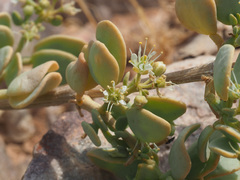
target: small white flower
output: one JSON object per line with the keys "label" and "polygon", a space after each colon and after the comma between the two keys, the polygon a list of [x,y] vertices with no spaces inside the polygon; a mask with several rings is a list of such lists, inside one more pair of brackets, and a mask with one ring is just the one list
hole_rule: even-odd
{"label": "small white flower", "polygon": [[111,112],[111,110],[113,106],[114,105],[118,105],[120,104],[125,106],[127,103],[123,100],[125,99],[125,95],[127,88],[127,86],[123,86],[119,88],[117,88],[115,87],[115,83],[116,82],[112,81],[112,85],[107,87],[107,89],[103,91],[102,89],[102,91],[104,96],[103,101],[106,103],[108,103],[107,107],[107,111]]}
{"label": "small white flower", "polygon": [[127,103],[123,100],[120,100],[119,103],[125,106],[126,104]]}
{"label": "small white flower", "polygon": [[73,15],[75,15],[79,12],[81,12],[81,9],[75,8],[74,6],[75,2],[73,0],[72,2],[64,4],[62,8],[63,8],[63,12],[69,15],[75,16]]}
{"label": "small white flower", "polygon": [[141,55],[141,50],[142,52],[141,45],[142,43],[140,42],[138,53],[138,55],[134,53],[130,50],[131,54],[131,60],[129,61],[133,66],[133,70],[137,72],[137,73],[144,74],[148,74],[152,75],[154,74],[152,70],[154,70],[153,69],[152,65],[155,60],[160,57],[161,54],[155,58],[151,60],[151,59],[156,53],[157,52],[153,51],[153,47],[148,54],[149,55],[144,54],[146,53],[147,39],[146,37],[146,41],[143,53],[143,55]]}
{"label": "small white flower", "polygon": [[108,90],[104,90],[103,92],[104,96],[109,96],[108,92],[106,91]]}
{"label": "small white flower", "polygon": [[126,92],[127,88],[128,87],[124,85],[124,87],[123,85],[120,89],[120,92],[123,94]]}

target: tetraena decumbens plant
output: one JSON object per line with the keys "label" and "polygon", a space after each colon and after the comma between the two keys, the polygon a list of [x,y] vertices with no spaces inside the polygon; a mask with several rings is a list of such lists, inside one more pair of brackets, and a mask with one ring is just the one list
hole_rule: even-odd
{"label": "tetraena decumbens plant", "polygon": [[[92,123],[82,122],[82,126],[86,134],[97,148],[90,150],[87,155],[98,166],[113,173],[123,179],[159,179],[168,180],[175,179],[179,180],[206,179],[239,179],[240,175],[239,151],[240,135],[240,123],[236,116],[240,114],[239,100],[240,96],[240,55],[232,69],[232,63],[234,51],[240,44],[239,35],[240,9],[239,0],[176,0],[176,12],[179,19],[186,27],[199,33],[209,35],[219,48],[214,64],[213,77],[202,77],[206,84],[204,97],[217,119],[213,124],[206,127],[201,133],[198,139],[187,149],[184,143],[191,134],[200,127],[200,124],[193,124],[185,128],[174,142],[171,148],[169,156],[170,171],[166,172],[160,171],[158,158],[159,146],[166,143],[169,137],[173,135],[175,130],[174,120],[185,113],[187,107],[184,103],[165,97],[158,90],[173,84],[165,80],[166,65],[160,61],[156,61],[161,54],[157,55],[155,51],[146,52],[147,39],[143,48],[140,41],[138,53],[133,53],[130,49],[131,57],[129,61],[136,73],[134,78],[130,80],[130,72],[125,73],[127,53],[124,40],[118,29],[112,22],[105,20],[98,23],[96,30],[96,40],[86,43],[67,36],[57,35],[51,36],[41,40],[35,45],[33,54],[28,58],[22,58],[21,51],[25,44],[35,38],[39,38],[39,33],[43,28],[42,22],[49,22],[55,25],[61,24],[62,16],[58,13],[63,12],[73,15],[80,10],[74,8],[73,3],[66,3],[56,8],[56,0],[41,0],[37,1],[27,0],[22,0],[24,17],[17,12],[12,12],[12,18],[6,13],[0,14],[0,78],[9,88],[0,90],[0,97],[8,99],[11,106],[15,108],[22,108],[27,106],[39,96],[58,86],[67,83],[76,93],[76,104],[81,108],[85,109],[92,114]],[[223,38],[217,34],[217,20],[233,27],[232,37],[224,43]],[[102,87],[103,104],[99,104],[84,93],[98,85]],[[22,27],[22,37],[16,49],[13,49],[14,40],[11,25],[12,19],[15,24]],[[102,140],[97,136],[100,130],[112,147],[100,148]],[[32,64],[34,69],[21,73],[24,64]],[[149,95],[149,89],[156,89],[156,95]],[[132,102],[129,98],[130,94],[135,98]],[[32,21],[34,13],[38,17]]]}
{"label": "tetraena decumbens plant", "polygon": [[[166,78],[164,74],[166,67],[162,62],[155,62],[158,57],[153,49],[148,53],[146,52],[147,40],[143,49],[140,42],[138,54],[132,53],[130,62],[133,66],[133,70],[137,73],[133,80],[129,80],[130,71],[123,77],[126,65],[126,47],[122,36],[117,27],[109,21],[102,21],[97,25],[96,34],[96,41],[92,41],[85,45],[77,61],[69,64],[66,70],[66,79],[71,88],[76,91],[77,104],[81,107],[90,110],[92,115],[93,123],[82,122],[82,126],[86,134],[96,146],[101,146],[101,140],[98,136],[99,129],[112,146],[111,148],[97,148],[88,152],[88,155],[93,162],[99,166],[116,174],[124,179],[143,178],[151,178],[161,177],[161,173],[158,167],[158,160],[157,153],[159,150],[158,146],[165,143],[168,137],[174,134],[174,121],[186,111],[186,106],[184,103],[161,96],[157,89],[171,84],[170,82],[166,82]],[[90,104],[90,99],[83,92],[88,90],[98,84],[105,88],[101,90],[104,97],[104,104],[101,105],[93,101]],[[148,90],[154,88],[157,90],[157,96],[150,96]],[[138,92],[134,99],[134,103],[127,97],[134,92]],[[148,75],[147,81],[141,81],[143,75]],[[122,78],[124,83],[119,84]],[[129,132],[128,126],[131,130]]]}

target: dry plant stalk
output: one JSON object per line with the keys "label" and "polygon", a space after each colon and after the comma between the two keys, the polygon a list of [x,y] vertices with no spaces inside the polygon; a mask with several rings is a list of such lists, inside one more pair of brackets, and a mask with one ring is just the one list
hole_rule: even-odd
{"label": "dry plant stalk", "polygon": [[[56,106],[68,103],[75,99],[75,94],[73,90],[68,87],[70,86],[61,86],[50,92],[36,99],[32,104],[25,108],[37,108],[51,106]],[[166,74],[167,80],[172,82],[176,84],[182,84],[186,83],[202,81],[201,77],[204,75],[205,76],[212,76],[213,74],[213,63],[210,63],[179,71],[168,73]],[[104,96],[103,95],[101,91],[100,93],[100,88],[98,85],[97,87],[93,89],[86,92],[86,95],[90,96],[92,98],[96,98]],[[7,100],[0,100],[0,109],[3,110],[9,110],[13,109],[9,104]]]}

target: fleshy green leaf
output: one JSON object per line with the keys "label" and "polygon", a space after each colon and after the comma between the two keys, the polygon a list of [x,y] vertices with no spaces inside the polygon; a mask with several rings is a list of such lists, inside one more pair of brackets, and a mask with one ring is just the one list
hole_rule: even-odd
{"label": "fleshy green leaf", "polygon": [[128,125],[128,121],[126,116],[122,116],[116,120],[115,128],[120,131],[122,131],[126,129]]}
{"label": "fleshy green leaf", "polygon": [[233,128],[229,126],[225,125],[217,125],[216,127],[215,125],[215,129],[216,129],[222,132],[225,136],[234,141],[238,143],[240,143],[240,132]]}
{"label": "fleshy green leaf", "polygon": [[80,53],[78,60],[72,62],[67,66],[65,76],[66,74],[66,80],[69,86],[81,97],[84,93],[85,91],[90,89],[96,86],[97,84],[93,79],[89,71],[89,69],[87,63],[84,58],[83,53]]}
{"label": "fleshy green leaf", "polygon": [[61,75],[63,79],[61,84],[66,84],[66,80],[65,73],[67,67],[70,62],[78,60],[77,59],[77,57],[69,53],[63,51],[51,49],[42,49],[44,50],[40,50],[34,53],[31,58],[31,61],[33,65],[33,67],[35,67],[48,61],[55,60],[59,65],[59,69],[58,71]]}
{"label": "fleshy green leaf", "polygon": [[161,172],[159,168],[155,162],[156,161],[151,160],[147,160],[146,163],[140,163],[138,166],[138,167],[135,179],[133,180],[149,180],[147,179],[152,180],[159,179],[162,173]]}
{"label": "fleshy green leaf", "polygon": [[14,38],[12,32],[10,28],[4,25],[0,25],[0,48],[1,48],[8,45],[11,46],[12,46],[14,42]]}
{"label": "fleshy green leaf", "polygon": [[239,54],[233,68],[233,72],[235,75],[237,82],[235,82],[235,80],[233,76],[233,74],[231,74],[231,80],[235,83],[240,83],[240,69],[239,71],[240,67],[240,54]]}
{"label": "fleshy green leaf", "polygon": [[228,1],[224,0],[215,0],[217,11],[217,19],[223,23],[229,25],[234,25],[231,22],[230,17],[229,19],[230,14],[234,15],[235,17],[240,11],[240,5],[238,0],[232,0]]}
{"label": "fleshy green leaf", "polygon": [[209,126],[206,127],[201,133],[198,139],[198,145],[197,145],[199,160],[200,158],[201,162],[205,162],[209,159],[210,153],[209,148],[208,150],[208,145],[209,139],[212,134],[214,131],[213,127],[209,125]]}
{"label": "fleshy green leaf", "polygon": [[113,173],[119,177],[124,180],[130,179],[134,179],[134,178],[136,174],[138,164],[142,162],[138,160],[135,160],[134,162],[127,166],[125,164],[128,159],[128,157],[124,158],[114,158],[110,156],[106,150],[96,148],[89,151],[88,151],[87,155],[93,163],[100,167],[100,168],[104,169]]}
{"label": "fleshy green leaf", "polygon": [[117,27],[110,21],[106,20],[105,20],[98,23],[96,31],[96,39],[104,44],[112,55],[114,56],[118,63],[119,67],[119,78],[117,82],[119,82],[122,78],[125,70],[126,64],[127,53],[126,52],[126,46],[123,38],[121,33]]}
{"label": "fleshy green leaf", "polygon": [[13,48],[10,46],[5,46],[2,48],[0,48],[0,75],[1,73],[5,67],[6,67],[10,60],[12,56],[13,52]]}
{"label": "fleshy green leaf", "polygon": [[94,145],[97,146],[101,146],[101,141],[99,137],[96,132],[90,124],[84,121],[81,123],[81,124],[84,131],[88,136],[91,140]]}
{"label": "fleshy green leaf", "polygon": [[100,129],[104,132],[104,131],[108,131],[108,127],[107,126],[101,117],[100,112],[99,114],[98,110],[94,109],[92,109],[91,113],[93,121],[96,125],[98,125]]}
{"label": "fleshy green leaf", "polygon": [[4,70],[4,79],[7,85],[9,85],[12,81],[15,78],[21,73],[22,69],[22,58],[20,53],[16,53],[16,54],[10,61],[10,62]]}
{"label": "fleshy green leaf", "polygon": [[11,18],[9,14],[5,12],[1,12],[0,15],[0,25],[4,25],[10,28],[11,26]]}
{"label": "fleshy green leaf", "polygon": [[[214,152],[222,156],[229,158],[237,158],[238,156],[238,154],[233,150],[235,149],[238,149],[239,147],[237,143],[231,140],[226,137],[221,137],[217,138],[213,140],[209,143],[209,149]],[[234,147],[234,149],[233,148],[231,147]]]}
{"label": "fleshy green leaf", "polygon": [[156,96],[151,96],[147,97],[148,102],[143,106],[143,108],[148,110],[154,114],[168,121],[169,123],[173,124],[173,121],[182,115],[186,112],[186,105],[182,102],[174,100],[169,98]]}
{"label": "fleshy green leaf", "polygon": [[190,171],[191,167],[191,161],[188,153],[184,144],[185,140],[196,130],[200,127],[200,124],[194,124],[192,125],[187,127],[182,131],[180,133],[178,137],[174,142],[170,151],[169,157],[169,161],[172,175],[174,179],[179,180],[186,178],[186,177]]}
{"label": "fleshy green leaf", "polygon": [[160,117],[154,114],[149,111],[144,109],[131,108],[126,112],[129,126],[134,134],[138,138],[143,142],[154,142],[156,143],[165,140],[170,133],[171,131],[171,126],[167,121]]}
{"label": "fleshy green leaf", "polygon": [[110,53],[104,44],[98,41],[97,41],[93,43],[90,50],[89,57],[88,65],[90,70],[90,72],[94,80],[99,84],[105,89],[107,89],[107,86],[111,84],[111,80],[112,81],[118,82],[119,74],[119,67],[117,62],[113,55]]}
{"label": "fleshy green leaf", "polygon": [[37,43],[35,47],[34,48],[34,52],[45,49],[52,49],[61,50],[72,54],[78,57],[82,49],[85,44],[84,42],[73,37],[64,35],[54,35],[43,39]]}
{"label": "fleshy green leaf", "polygon": [[53,89],[59,85],[62,79],[60,74],[52,71],[54,71],[58,69],[58,64],[54,61],[50,61],[48,62],[43,64],[37,67],[25,72],[21,74],[13,80],[9,86],[7,92],[8,97],[9,95],[9,104],[14,108],[22,108],[27,106],[33,102],[37,97],[44,94]]}
{"label": "fleshy green leaf", "polygon": [[240,174],[240,163],[238,159],[226,158],[222,156],[221,156],[220,160],[217,166],[216,170],[215,170],[205,177],[204,180],[239,180]]}
{"label": "fleshy green leaf", "polygon": [[207,161],[203,162],[199,159],[199,156],[197,151],[196,151],[198,144],[197,142],[196,142],[192,144],[188,151],[189,155],[191,159],[191,169],[189,173],[186,178],[187,179],[200,179],[202,178],[211,172],[216,169],[218,163],[220,158],[220,156],[213,152],[211,152],[209,153],[209,157]]}
{"label": "fleshy green leaf", "polygon": [[231,73],[232,61],[234,53],[235,48],[232,45],[226,44],[220,48],[218,53],[217,54],[216,59],[214,62],[213,74],[214,80],[214,86],[216,91],[218,95],[222,100],[227,101],[228,99],[228,88],[230,84],[230,80],[229,77],[231,77]]}
{"label": "fleshy green leaf", "polygon": [[176,9],[176,13],[181,23],[189,29],[195,31],[199,33],[208,35],[212,34],[216,34],[217,30],[216,6],[214,0],[200,0],[202,1],[196,0],[176,0],[175,9]]}

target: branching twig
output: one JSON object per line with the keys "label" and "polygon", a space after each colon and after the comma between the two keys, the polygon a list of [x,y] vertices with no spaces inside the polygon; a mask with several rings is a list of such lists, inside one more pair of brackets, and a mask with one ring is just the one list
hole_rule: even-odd
{"label": "branching twig", "polygon": [[[25,108],[33,108],[40,107],[55,106],[64,104],[68,103],[72,100],[75,99],[75,95],[74,91],[70,89],[70,87],[66,85],[67,86],[63,86],[59,87],[52,91],[36,99],[32,104]],[[212,76],[213,74],[213,63],[208,63],[210,64],[206,64],[199,66],[198,66],[184,70],[174,72],[166,74],[167,78],[167,81],[170,81],[176,84],[181,84],[193,82],[201,81],[201,76],[203,75],[208,76]],[[100,92],[100,88],[98,85],[97,87],[91,90],[86,92],[86,95],[88,95],[93,98],[100,97],[102,97],[102,92]],[[7,100],[0,100],[0,109],[3,110],[9,110],[13,109],[9,104]],[[143,79],[144,82],[147,79]]]}

